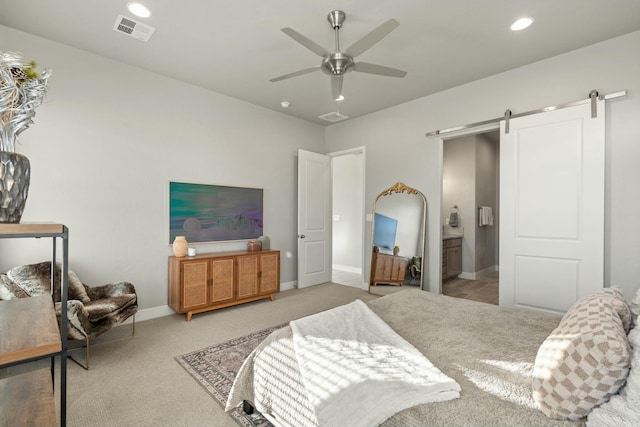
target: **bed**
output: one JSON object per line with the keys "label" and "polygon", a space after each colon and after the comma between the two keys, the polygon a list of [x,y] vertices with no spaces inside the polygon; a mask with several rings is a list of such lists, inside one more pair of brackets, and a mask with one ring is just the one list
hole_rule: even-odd
{"label": "bed", "polygon": [[[515,310],[421,291],[407,290],[371,301],[366,305],[401,337],[412,345],[444,374],[460,386],[459,397],[411,406],[392,415],[381,424],[386,427],[401,426],[581,426],[586,424],[588,418],[566,419],[555,419],[542,413],[532,391],[532,380],[538,354],[549,342],[548,337],[565,322],[568,314],[563,317],[541,313]],[[294,349],[292,327],[288,326],[273,333],[259,345],[247,359],[237,376],[227,403],[227,410],[248,401],[277,426],[319,426]],[[627,361],[621,361],[620,375],[626,377],[629,371],[630,357],[627,353]],[[625,381],[617,379],[610,389],[605,401],[620,388]],[[391,397],[383,392],[375,396],[381,406]],[[598,306],[596,312],[607,311]]]}

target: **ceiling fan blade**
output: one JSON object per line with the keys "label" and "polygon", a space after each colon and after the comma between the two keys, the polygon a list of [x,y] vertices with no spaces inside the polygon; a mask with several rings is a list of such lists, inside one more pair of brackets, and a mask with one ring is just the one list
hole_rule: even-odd
{"label": "ceiling fan blade", "polygon": [[276,77],[272,79],[270,79],[270,82],[275,82],[286,79],[306,74],[316,71],[320,69],[320,66],[316,66],[314,67],[308,68],[287,74]]}
{"label": "ceiling fan blade", "polygon": [[401,78],[406,76],[407,72],[402,70],[375,64],[363,62],[356,62],[353,68],[354,71],[386,76],[393,77],[397,77]]}
{"label": "ceiling fan blade", "polygon": [[330,55],[330,53],[320,45],[294,30],[288,27],[280,30],[308,49],[320,56],[325,57]]}
{"label": "ceiling fan blade", "polygon": [[348,56],[355,57],[363,53],[382,39],[400,25],[395,19],[390,19],[351,45],[345,52]]}
{"label": "ceiling fan blade", "polygon": [[331,85],[332,95],[334,100],[338,100],[342,93],[343,77],[344,76],[331,76]]}

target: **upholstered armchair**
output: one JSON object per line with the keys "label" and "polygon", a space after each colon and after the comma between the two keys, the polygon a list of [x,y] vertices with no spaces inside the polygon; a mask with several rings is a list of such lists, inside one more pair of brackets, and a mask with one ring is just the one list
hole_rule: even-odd
{"label": "upholstered armchair", "polygon": [[412,258],[409,262],[409,268],[410,274],[413,279],[417,279],[420,278],[421,272],[422,257],[412,257]]}
{"label": "upholstered armchair", "polygon": [[[89,368],[89,340],[102,334],[133,316],[133,328],[135,328],[135,314],[138,308],[136,291],[133,285],[127,282],[118,282],[92,287],[87,286],[82,283],[73,271],[68,270],[68,338],[74,340],[84,340],[86,347],[86,363],[85,370]],[[27,297],[45,294],[50,294],[51,276],[51,262],[46,262],[19,266],[10,270],[5,274],[0,275],[0,300],[4,300]],[[59,318],[61,313],[60,294],[60,265],[58,262],[55,275],[56,309]]]}

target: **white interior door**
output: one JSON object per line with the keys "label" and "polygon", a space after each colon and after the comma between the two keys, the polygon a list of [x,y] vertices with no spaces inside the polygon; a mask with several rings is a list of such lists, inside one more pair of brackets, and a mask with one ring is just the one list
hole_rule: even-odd
{"label": "white interior door", "polygon": [[331,263],[331,162],[331,157],[299,149],[298,154],[298,276],[297,280],[298,288],[302,288],[330,281],[332,272]]}
{"label": "white interior door", "polygon": [[501,122],[500,177],[500,269],[499,300],[501,306],[519,307],[559,313],[565,312],[576,300],[602,288],[604,280],[604,171],[605,155],[604,132],[604,101],[598,101],[597,118],[591,118],[591,106],[587,104],[517,118],[510,121],[510,132],[505,134],[505,122]]}

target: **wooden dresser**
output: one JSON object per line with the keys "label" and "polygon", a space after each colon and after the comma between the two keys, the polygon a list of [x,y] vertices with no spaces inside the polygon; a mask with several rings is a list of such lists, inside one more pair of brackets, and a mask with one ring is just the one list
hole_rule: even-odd
{"label": "wooden dresser", "polygon": [[401,285],[405,280],[408,263],[408,259],[406,257],[396,256],[389,254],[385,254],[374,251],[372,255],[370,281],[371,286],[375,286],[378,284],[394,284]]}
{"label": "wooden dresser", "polygon": [[276,250],[263,250],[261,251],[241,251],[210,253],[189,257],[169,256],[169,306],[179,313],[185,313],[188,322],[194,314],[267,298],[273,300],[273,294],[280,291],[280,252]]}

